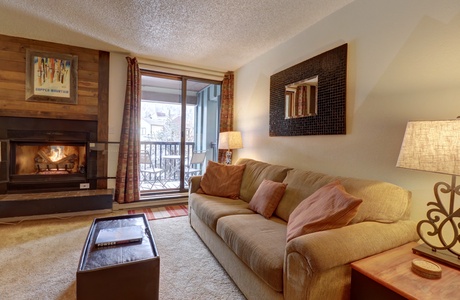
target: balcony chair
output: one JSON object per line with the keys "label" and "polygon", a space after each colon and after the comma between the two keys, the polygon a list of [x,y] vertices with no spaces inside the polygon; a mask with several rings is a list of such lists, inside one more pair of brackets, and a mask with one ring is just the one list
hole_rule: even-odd
{"label": "balcony chair", "polygon": [[[189,178],[194,175],[198,175],[201,174],[202,170],[202,166],[205,160],[206,156],[206,152],[196,153],[198,152],[193,152],[191,157],[188,163],[185,167],[185,182],[188,183]],[[196,165],[200,165],[199,167]]]}
{"label": "balcony chair", "polygon": [[165,184],[162,178],[162,173],[164,173],[164,170],[160,168],[155,168],[152,162],[150,154],[148,151],[140,151],[140,167],[141,181],[141,185],[145,183],[149,185],[151,190],[158,182],[164,189]]}

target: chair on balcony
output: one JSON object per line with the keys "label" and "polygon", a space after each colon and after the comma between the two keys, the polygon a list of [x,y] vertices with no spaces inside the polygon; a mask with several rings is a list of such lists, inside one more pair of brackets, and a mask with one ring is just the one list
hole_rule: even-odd
{"label": "chair on balcony", "polygon": [[140,165],[141,183],[141,187],[144,183],[149,185],[149,189],[153,189],[156,184],[162,185],[160,187],[164,188],[164,183],[162,178],[162,174],[164,170],[160,168],[155,168],[152,162],[150,154],[148,151],[140,151]]}
{"label": "chair on balcony", "polygon": [[206,156],[206,152],[197,153],[199,152],[193,152],[191,157],[188,163],[185,167],[185,182],[189,182],[188,181],[191,176],[201,174],[202,168],[202,166],[205,160]]}

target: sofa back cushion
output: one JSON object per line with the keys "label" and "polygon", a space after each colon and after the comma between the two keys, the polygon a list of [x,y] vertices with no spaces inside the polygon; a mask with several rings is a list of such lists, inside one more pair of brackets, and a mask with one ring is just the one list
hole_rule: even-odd
{"label": "sofa back cushion", "polygon": [[237,161],[235,165],[246,165],[243,175],[240,192],[239,198],[249,203],[255,193],[262,182],[265,179],[277,182],[282,182],[285,178],[288,171],[292,169],[288,167],[270,164],[246,158],[242,158]]}
{"label": "sofa back cushion", "polygon": [[400,187],[390,183],[378,181],[334,176],[308,171],[294,169],[289,171],[283,182],[287,184],[286,190],[274,214],[287,222],[291,213],[303,199],[308,197],[321,187],[331,182],[339,180],[348,193],[363,200],[355,217],[351,220],[350,224],[365,221],[374,221],[390,223],[395,222],[401,219],[408,219],[410,212],[411,196],[410,192]]}

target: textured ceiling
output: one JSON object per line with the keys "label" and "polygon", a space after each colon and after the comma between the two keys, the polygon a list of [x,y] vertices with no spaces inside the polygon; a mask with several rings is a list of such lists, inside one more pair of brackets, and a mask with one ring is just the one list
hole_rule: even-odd
{"label": "textured ceiling", "polygon": [[60,0],[24,0],[20,1],[0,0],[0,34],[22,37],[108,51],[121,52],[140,57],[223,71],[236,69],[274,47],[284,42],[325,17],[340,9],[355,0],[159,0]]}

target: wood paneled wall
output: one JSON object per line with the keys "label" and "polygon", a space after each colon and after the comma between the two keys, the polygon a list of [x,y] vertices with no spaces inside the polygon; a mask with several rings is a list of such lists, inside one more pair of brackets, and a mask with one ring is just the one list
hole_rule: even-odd
{"label": "wood paneled wall", "polygon": [[[38,118],[59,119],[97,121],[97,139],[102,142],[108,140],[108,108],[109,74],[109,52],[28,39],[8,36],[0,35],[0,116],[9,117]],[[64,104],[26,101],[26,49],[45,51],[74,55],[78,56],[78,63],[77,104]],[[107,180],[97,180],[97,188],[107,188]],[[98,164],[107,165],[106,159],[99,159]]]}
{"label": "wood paneled wall", "polygon": [[[103,140],[107,132],[108,109],[109,53],[107,52],[59,44],[15,37],[0,35],[0,116],[25,117],[83,120],[97,120],[99,124],[99,139]],[[76,105],[25,101],[26,73],[26,51],[28,49],[75,55],[78,56],[78,102]]]}

